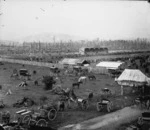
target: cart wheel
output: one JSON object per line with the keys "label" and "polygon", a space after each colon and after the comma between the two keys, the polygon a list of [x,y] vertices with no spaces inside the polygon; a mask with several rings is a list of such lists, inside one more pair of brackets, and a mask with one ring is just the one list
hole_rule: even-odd
{"label": "cart wheel", "polygon": [[138,119],[138,123],[139,125],[143,125],[143,121],[142,117],[139,117]]}
{"label": "cart wheel", "polygon": [[82,108],[83,110],[87,110],[89,106],[89,104],[88,100],[83,100],[82,103]]}
{"label": "cart wheel", "polygon": [[22,122],[23,123],[28,124],[31,118],[30,115],[27,115],[23,117]]}
{"label": "cart wheel", "polygon": [[30,119],[28,123],[28,125],[32,125],[30,126],[36,125],[37,122],[35,120],[31,119]]}
{"label": "cart wheel", "polygon": [[47,126],[47,123],[45,119],[39,119],[41,120],[37,121],[36,125],[38,126],[45,127]]}
{"label": "cart wheel", "polygon": [[100,106],[100,103],[97,103],[97,110],[98,112],[102,111],[103,108],[101,104]]}
{"label": "cart wheel", "polygon": [[45,118],[46,116],[47,118],[47,110],[43,109],[40,109],[40,116]]}
{"label": "cart wheel", "polygon": [[52,108],[48,113],[48,119],[50,120],[54,120],[56,117],[57,113],[56,109]]}

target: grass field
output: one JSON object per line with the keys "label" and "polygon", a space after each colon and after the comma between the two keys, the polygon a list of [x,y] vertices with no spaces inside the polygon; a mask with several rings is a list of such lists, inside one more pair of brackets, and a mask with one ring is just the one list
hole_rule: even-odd
{"label": "grass field", "polygon": [[[72,105],[72,109],[68,109],[63,112],[58,112],[57,118],[53,121],[49,122],[50,125],[57,128],[66,125],[70,124],[74,124],[88,119],[102,115],[107,113],[106,111],[102,112],[97,112],[96,107],[96,102],[100,100],[101,87],[102,88],[109,88],[112,92],[113,95],[109,98],[113,103],[113,111],[115,111],[124,107],[130,105],[134,102],[132,102],[136,95],[132,93],[131,94],[132,88],[128,87],[124,88],[125,92],[124,96],[120,96],[120,86],[115,82],[113,78],[107,75],[96,75],[96,81],[88,81],[80,86],[80,89],[75,89],[75,94],[80,97],[83,98],[87,98],[88,95],[90,91],[94,91],[94,97],[92,101],[90,103],[89,109],[85,111],[79,109],[76,105]],[[28,69],[31,73],[33,70],[37,70],[37,74],[31,76],[31,80],[26,82],[29,84],[27,91],[22,88],[15,87],[23,80],[17,79],[19,80],[10,77],[15,67],[18,70],[23,67],[23,66],[19,64],[3,63],[5,64],[0,66],[0,85],[2,85],[2,89],[0,93],[0,98],[3,98],[5,105],[6,103],[6,108],[1,109],[1,111],[9,110],[11,113],[12,120],[15,112],[24,108],[13,108],[12,104],[16,102],[19,99],[25,96],[32,98],[37,104],[28,109],[32,109],[31,108],[37,109],[40,103],[40,97],[44,95],[48,97],[48,102],[54,102],[60,97],[57,95],[52,95],[50,91],[46,91],[43,89],[44,85],[41,81],[39,84],[39,86],[35,86],[34,83],[35,80],[45,75],[49,75],[50,73],[50,69],[45,67],[41,67],[25,65],[24,68]],[[63,73],[59,75],[62,82],[61,84],[63,88],[69,88],[73,85],[71,84],[79,78],[75,76],[64,75]],[[11,88],[12,94],[10,95],[5,95],[9,88],[10,90]],[[58,85],[61,81],[57,81]]]}

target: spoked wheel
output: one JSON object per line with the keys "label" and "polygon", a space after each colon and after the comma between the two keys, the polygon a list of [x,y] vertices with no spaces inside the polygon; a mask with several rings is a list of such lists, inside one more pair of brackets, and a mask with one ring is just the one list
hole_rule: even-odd
{"label": "spoked wheel", "polygon": [[102,111],[103,107],[103,106],[99,104],[101,103],[97,103],[97,110],[98,112]]}
{"label": "spoked wheel", "polygon": [[27,115],[23,117],[22,122],[22,123],[27,124],[28,124],[31,118],[30,115]]}
{"label": "spoked wheel", "polygon": [[45,119],[39,119],[41,120],[37,121],[36,125],[38,126],[45,127],[47,126],[47,123]]}
{"label": "spoked wheel", "polygon": [[48,113],[48,119],[50,120],[54,120],[56,117],[57,113],[56,109],[52,108]]}
{"label": "spoked wheel", "polygon": [[88,100],[83,100],[82,103],[82,108],[83,110],[87,110],[89,106],[89,104]]}
{"label": "spoked wheel", "polygon": [[31,119],[30,119],[28,123],[28,125],[33,125],[31,126],[36,125],[37,122],[35,120]]}
{"label": "spoked wheel", "polygon": [[143,125],[143,121],[142,117],[139,117],[138,119],[138,123],[139,125]]}

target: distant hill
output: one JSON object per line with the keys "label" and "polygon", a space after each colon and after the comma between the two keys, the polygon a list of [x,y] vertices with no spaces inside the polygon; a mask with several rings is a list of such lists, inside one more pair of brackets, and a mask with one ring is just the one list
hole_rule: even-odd
{"label": "distant hill", "polygon": [[71,40],[73,41],[86,40],[88,39],[78,36],[74,36],[66,34],[62,34],[48,33],[43,33],[41,34],[31,35],[20,39],[17,41],[21,42],[25,42],[23,41],[28,42],[40,42],[38,41],[43,42],[55,42],[53,41],[57,42],[61,42],[59,41],[66,42]]}

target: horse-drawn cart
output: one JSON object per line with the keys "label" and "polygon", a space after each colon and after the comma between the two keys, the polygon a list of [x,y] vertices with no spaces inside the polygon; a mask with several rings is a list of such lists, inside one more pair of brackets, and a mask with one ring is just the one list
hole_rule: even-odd
{"label": "horse-drawn cart", "polygon": [[138,122],[136,122],[140,125],[143,125],[145,121],[146,122],[150,122],[150,112],[143,112],[141,117],[138,118]]}
{"label": "horse-drawn cart", "polygon": [[78,98],[77,101],[79,107],[83,110],[87,110],[89,106],[89,103],[87,99],[82,99]]}
{"label": "horse-drawn cart", "polygon": [[19,123],[28,124],[26,125],[30,125],[45,126],[43,127],[47,126],[48,123],[47,120],[51,121],[55,119],[57,114],[57,110],[54,107],[50,106],[44,106],[38,110],[40,111],[38,112],[36,112],[24,109],[20,111],[17,111],[16,114],[16,121]]}
{"label": "horse-drawn cart", "polygon": [[134,104],[139,105],[142,107],[145,106],[148,110],[150,107],[150,96],[148,95],[144,96],[140,96],[138,97],[134,100]]}
{"label": "horse-drawn cart", "polygon": [[103,99],[99,102],[97,102],[97,111],[101,111],[105,109],[103,108],[106,108],[108,113],[109,112],[112,110],[112,102],[110,100],[106,99]]}

